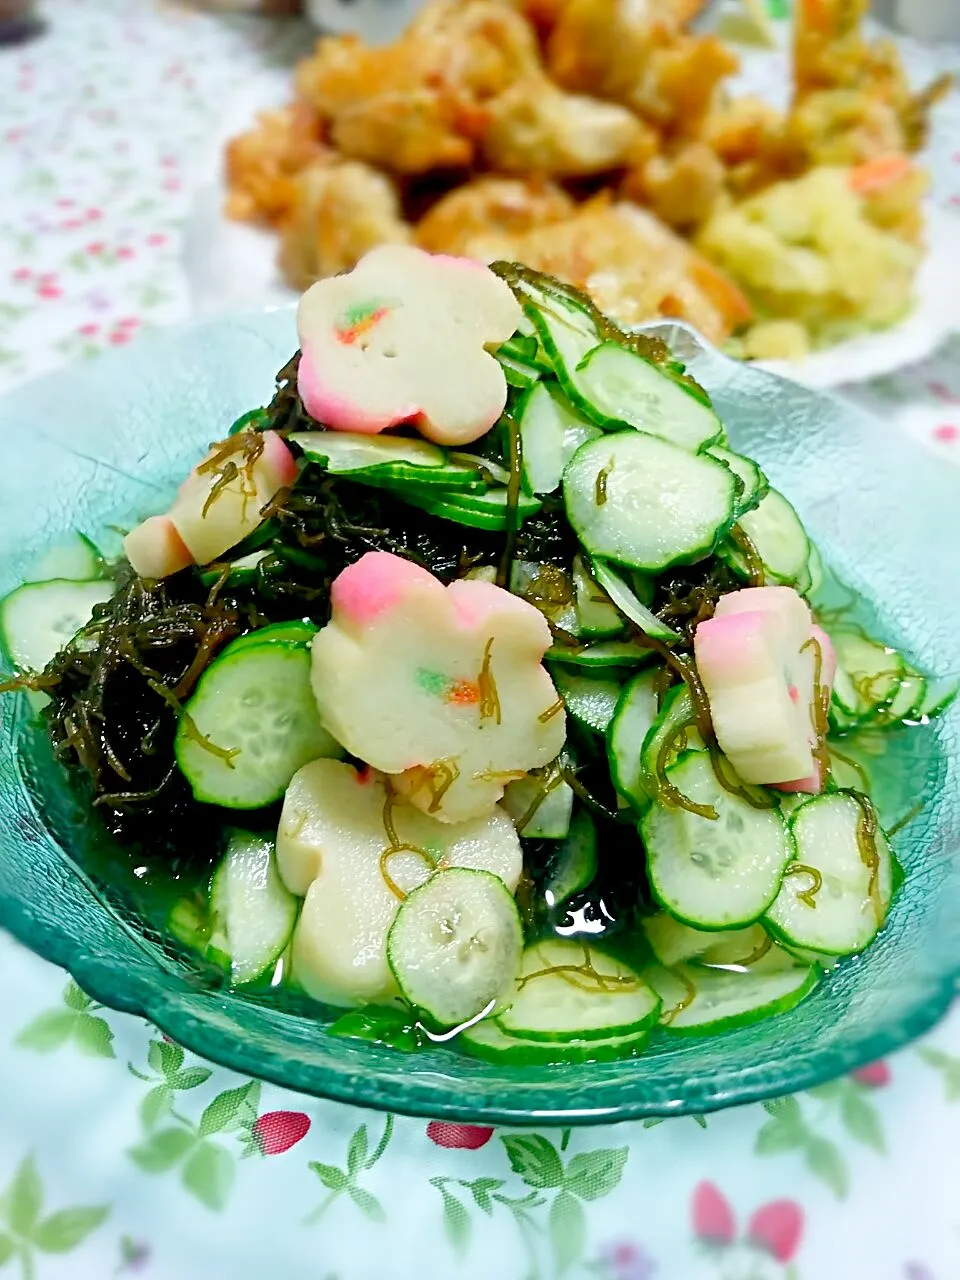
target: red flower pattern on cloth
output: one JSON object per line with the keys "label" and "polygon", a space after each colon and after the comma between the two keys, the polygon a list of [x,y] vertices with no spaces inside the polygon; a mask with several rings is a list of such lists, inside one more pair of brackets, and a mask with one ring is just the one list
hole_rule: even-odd
{"label": "red flower pattern on cloth", "polygon": [[[763,1250],[780,1263],[787,1263],[796,1256],[803,1230],[803,1211],[794,1200],[781,1199],[768,1202],[755,1211],[748,1222],[746,1237],[748,1243]],[[727,1249],[737,1242],[736,1220],[732,1207],[722,1192],[710,1181],[701,1181],[694,1190],[691,1207],[694,1235],[705,1244]]]}
{"label": "red flower pattern on cloth", "polygon": [[493,1127],[479,1126],[450,1122],[432,1121],[427,1124],[426,1132],[431,1141],[442,1148],[476,1150],[486,1145],[494,1134]]}
{"label": "red flower pattern on cloth", "polygon": [[283,1154],[303,1139],[311,1127],[311,1120],[305,1113],[291,1111],[273,1111],[262,1114],[255,1122],[252,1133],[262,1154],[268,1156]]}
{"label": "red flower pattern on cloth", "polygon": [[861,1084],[875,1088],[883,1087],[889,1084],[892,1078],[890,1068],[886,1061],[881,1060],[867,1065],[851,1073],[854,1080]]}

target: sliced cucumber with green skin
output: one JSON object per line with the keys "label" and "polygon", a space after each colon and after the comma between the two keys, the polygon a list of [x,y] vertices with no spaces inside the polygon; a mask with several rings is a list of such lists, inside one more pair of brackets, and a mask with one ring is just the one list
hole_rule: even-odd
{"label": "sliced cucumber with green skin", "polygon": [[[258,566],[270,553],[264,549],[239,558],[231,562],[224,562],[217,568],[207,568],[200,572],[200,580],[206,585],[213,585],[223,578],[223,586],[233,586],[250,584],[256,578]],[[226,570],[226,577],[222,576]]]}
{"label": "sliced cucumber with green skin", "polygon": [[890,702],[878,710],[878,722],[891,724],[914,719],[918,709],[925,698],[927,682],[925,678],[906,666],[905,673],[897,690]]}
{"label": "sliced cucumber with green skin", "polygon": [[554,644],[548,651],[546,656],[550,661],[570,666],[594,669],[617,667],[638,666],[652,661],[657,656],[653,650],[629,641],[610,640],[579,647]]}
{"label": "sliced cucumber with green skin", "polygon": [[546,879],[544,893],[547,906],[552,909],[561,906],[590,885],[596,876],[598,867],[598,844],[596,826],[589,812],[581,808],[571,820],[569,832],[551,859]]}
{"label": "sliced cucumber with green skin", "polygon": [[915,718],[922,721],[932,719],[940,715],[952,705],[960,692],[960,679],[952,678],[951,679],[929,680],[923,699],[917,708]]}
{"label": "sliced cucumber with green skin", "polygon": [[203,907],[192,898],[183,897],[175,902],[168,913],[165,926],[170,935],[187,947],[196,951],[205,951],[209,939],[211,927],[207,902]]}
{"label": "sliced cucumber with green skin", "polygon": [[265,429],[269,423],[269,414],[266,408],[261,407],[247,412],[240,416],[228,429],[228,435],[232,436],[248,430]]}
{"label": "sliced cucumber with green skin", "polygon": [[510,588],[513,593],[520,596],[539,609],[554,627],[574,637],[580,635],[580,619],[574,596],[574,589],[568,576],[555,566],[532,561],[514,560],[511,571]]}
{"label": "sliced cucumber with green skin", "polygon": [[62,648],[69,643],[90,620],[96,606],[109,600],[115,592],[115,584],[106,580],[82,581],[51,579],[46,581],[23,584],[0,601],[0,641],[6,654],[19,671],[41,672]]}
{"label": "sliced cucumber with green skin", "polygon": [[648,572],[659,572],[673,565],[692,563],[709,555],[734,521],[740,483],[729,469],[706,455],[696,455],[659,438],[630,430],[598,439],[581,447],[567,465],[562,482],[567,518],[589,555]]}
{"label": "sliced cucumber with green skin", "polygon": [[[641,787],[654,799],[658,792],[660,777],[660,756],[665,746],[676,741],[681,730],[688,726],[692,729],[695,719],[693,702],[686,682],[669,688],[662,698],[659,712],[650,728],[642,745],[641,756]],[[664,767],[674,762],[679,751],[674,748],[664,762]]]}
{"label": "sliced cucumber with green skin", "polygon": [[197,800],[236,809],[257,809],[280,799],[294,774],[309,761],[344,755],[341,747],[321,725],[310,680],[311,660],[308,647],[279,643],[245,644],[241,641],[229,646],[203,675],[181,718],[175,741],[175,757]]}
{"label": "sliced cucumber with green skin", "polygon": [[527,948],[523,954],[517,991],[510,1006],[498,1019],[503,1030],[529,1040],[563,1041],[568,1038],[609,1040],[645,1031],[658,1020],[660,1000],[638,975],[620,961],[579,941],[545,939]]}
{"label": "sliced cucumber with green skin", "polygon": [[807,575],[809,579],[809,596],[814,597],[819,593],[823,586],[825,578],[825,570],[821,554],[815,543],[810,539],[810,551],[807,568]]}
{"label": "sliced cucumber with green skin", "polygon": [[664,1029],[672,1035],[711,1034],[735,1029],[789,1011],[813,991],[819,980],[818,969],[795,961],[778,950],[746,968],[733,969],[680,966],[676,972],[689,984],[688,1003],[664,1021]]}
{"label": "sliced cucumber with green skin", "polygon": [[676,919],[700,929],[734,929],[757,921],[776,899],[786,867],[796,852],[790,831],[778,809],[758,809],[725,789],[718,781],[708,752],[686,752],[667,772],[667,779],[686,797],[702,806],[710,806],[718,815],[716,820],[656,801],[639,822],[647,853],[651,888],[658,902]]}
{"label": "sliced cucumber with green skin", "polygon": [[797,855],[765,920],[770,930],[792,946],[805,948],[826,955],[847,955],[861,951],[872,941],[884,923],[892,895],[892,863],[890,847],[879,828],[872,843],[866,842],[869,852],[876,855],[876,872],[866,865],[857,837],[865,819],[865,810],[855,791],[841,791],[819,795],[797,810],[790,821]]}
{"label": "sliced cucumber with green skin", "polygon": [[579,1039],[573,1038],[551,1042],[526,1038],[507,1033],[497,1021],[487,1018],[462,1031],[456,1043],[468,1055],[490,1062],[513,1067],[601,1062],[635,1057],[642,1051],[651,1034],[647,1028],[629,1035],[604,1039]]}
{"label": "sliced cucumber with green skin", "polygon": [[524,313],[533,326],[541,348],[569,398],[572,389],[569,375],[602,340],[593,315],[586,309],[571,299],[540,291],[540,296],[522,303]]}
{"label": "sliced cucumber with green skin", "polygon": [[[494,489],[482,494],[470,494],[460,491],[445,492],[442,500],[425,487],[418,485],[395,485],[386,486],[408,503],[438,517],[471,527],[493,531],[503,531],[509,528],[512,515],[509,506],[506,489]],[[541,509],[542,503],[537,499],[522,493],[518,496],[515,517],[518,525]]]}
{"label": "sliced cucumber with green skin", "polygon": [[242,831],[233,831],[230,836],[224,856],[212,878],[210,896],[211,927],[208,948],[210,957],[228,962],[233,983],[239,985],[253,981],[275,966],[292,936],[298,913],[298,901],[284,886],[277,871],[274,844],[271,838]]}
{"label": "sliced cucumber with green skin", "polygon": [[742,929],[718,932],[694,929],[677,921],[666,912],[644,918],[643,927],[648,943],[660,964],[670,967],[682,962],[697,959],[705,963],[718,965],[742,963],[761,950],[770,941],[763,927],[757,924]]}
{"label": "sliced cucumber with green skin", "polygon": [[536,385],[542,375],[542,371],[539,367],[528,362],[517,356],[513,355],[502,348],[495,353],[495,357],[503,370],[505,379],[508,385],[524,390],[529,389]]}
{"label": "sliced cucumber with green skin", "polygon": [[644,782],[642,753],[645,740],[657,718],[659,701],[657,684],[661,671],[657,670],[638,673],[620,691],[607,734],[607,751],[612,780],[618,793],[640,813],[648,807],[654,795]]}
{"label": "sliced cucumber with green skin", "polygon": [[573,577],[578,617],[579,634],[591,639],[605,639],[623,635],[626,629],[623,616],[587,570],[581,556],[576,556],[573,563]]}
{"label": "sliced cucumber with green skin", "polygon": [[525,838],[562,840],[570,829],[574,796],[569,784],[557,775],[547,778],[535,774],[508,784],[501,803],[517,825],[517,832]]}
{"label": "sliced cucumber with green skin", "polygon": [[275,643],[304,646],[310,645],[319,628],[304,618],[287,622],[271,624],[250,631],[232,642],[229,647],[231,653],[235,654],[247,648]]}
{"label": "sliced cucumber with green skin", "polygon": [[547,494],[559,489],[564,467],[572,454],[582,443],[601,434],[600,430],[583,421],[563,398],[556,383],[552,381],[536,383],[523,399],[518,412],[524,482],[528,492],[535,494]]}
{"label": "sliced cucumber with green skin", "polygon": [[591,560],[591,569],[597,581],[621,613],[648,635],[668,643],[678,642],[682,637],[676,631],[658,618],[639,598],[621,574],[601,560]]}
{"label": "sliced cucumber with green skin", "polygon": [[433,875],[403,901],[387,937],[387,959],[403,997],[437,1027],[453,1028],[494,1008],[511,997],[522,954],[523,936],[517,905],[501,879],[489,872],[463,868],[449,868]]}
{"label": "sliced cucumber with green skin", "polygon": [[844,715],[861,724],[867,722],[894,702],[908,670],[902,654],[873,640],[860,629],[833,629],[830,635],[837,657],[838,667],[844,674],[836,683],[836,694],[833,700],[843,714],[837,718],[842,725]]}
{"label": "sliced cucumber with green skin", "polygon": [[292,434],[287,440],[300,448],[306,458],[331,474],[404,483],[412,483],[452,490],[486,490],[486,483],[477,468],[452,460],[446,450],[423,440],[389,435],[373,435],[333,431],[313,431]]}
{"label": "sliced cucumber with green skin", "polygon": [[744,487],[737,504],[737,518],[756,508],[769,491],[769,484],[766,477],[758,465],[751,459],[718,445],[712,445],[705,451],[712,457],[728,466],[741,481]]}
{"label": "sliced cucumber with green skin", "polygon": [[614,716],[622,689],[621,683],[615,679],[605,678],[602,674],[592,675],[579,674],[575,669],[564,669],[561,665],[552,670],[552,678],[568,712],[575,720],[586,728],[601,735],[605,734]]}
{"label": "sliced cucumber with green skin", "polygon": [[102,554],[92,541],[84,534],[75,534],[69,542],[54,547],[46,553],[26,579],[27,582],[34,583],[56,580],[89,582],[104,577],[106,563]]}
{"label": "sliced cucumber with green skin", "polygon": [[[770,488],[757,507],[736,520],[756,549],[768,579],[773,582],[794,586],[802,595],[811,588],[808,567],[810,556],[810,543],[804,527],[792,505],[776,489]],[[727,544],[724,549],[724,558],[731,568],[745,578],[749,576],[745,561],[738,549]]]}
{"label": "sliced cucumber with green skin", "polygon": [[572,402],[583,414],[605,430],[620,430],[626,425],[664,439],[690,452],[696,452],[719,439],[722,431],[720,421],[711,407],[635,352],[615,341],[605,341],[591,350],[575,365],[566,363],[562,376],[564,387]]}

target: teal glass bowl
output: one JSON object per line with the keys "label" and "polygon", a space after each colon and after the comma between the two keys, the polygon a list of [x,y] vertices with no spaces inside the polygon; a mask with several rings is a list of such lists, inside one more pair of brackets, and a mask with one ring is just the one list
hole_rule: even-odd
{"label": "teal glass bowl", "polygon": [[[492,1123],[591,1123],[657,1115],[696,1113],[806,1088],[884,1055],[929,1028],[947,1011],[960,971],[960,706],[933,727],[904,734],[885,763],[906,809],[922,796],[927,807],[894,841],[907,875],[886,929],[865,955],[840,965],[805,1003],[782,1016],[716,1037],[660,1039],[641,1058],[592,1066],[508,1068],[475,1061],[440,1047],[414,1056],[326,1034],[321,1021],[215,987],[187,955],[170,946],[139,913],[135,896],[92,874],[80,854],[91,828],[58,768],[33,749],[24,699],[0,697],[0,923],[42,956],[68,969],[85,991],[107,1006],[146,1016],[171,1037],[200,1056],[306,1093],[403,1112]],[[20,387],[0,404],[0,595],[12,589],[46,549],[77,529],[97,538],[163,507],[199,453],[242,412],[269,399],[274,375],[295,345],[293,315],[286,310],[167,332],[118,353]],[[753,456],[794,503],[840,578],[874,603],[880,630],[924,668],[945,675],[960,673],[960,473],[936,464],[885,422],[865,418],[850,406],[725,359],[681,325],[656,326],[711,393],[736,447]]]}

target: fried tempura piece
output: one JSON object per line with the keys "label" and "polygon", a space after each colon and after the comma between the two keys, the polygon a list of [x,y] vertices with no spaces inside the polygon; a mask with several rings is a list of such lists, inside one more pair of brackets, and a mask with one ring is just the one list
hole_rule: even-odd
{"label": "fried tempura piece", "polygon": [[[555,275],[586,290],[601,309],[628,326],[664,315],[687,319],[712,341],[721,342],[751,315],[748,304],[733,284],[693,249],[645,211],[624,201],[613,205],[602,196],[582,206],[572,217],[505,239],[498,247],[498,253]],[[464,253],[486,260],[486,243],[482,240],[464,246]]]}
{"label": "fried tempura piece", "polygon": [[431,252],[478,257],[486,261],[500,256],[505,239],[572,216],[575,202],[560,188],[549,182],[526,181],[489,176],[476,179],[441,198],[418,223],[415,232],[415,241],[422,248]]}
{"label": "fried tempura piece", "polygon": [[[870,0],[799,0],[794,29],[794,70],[797,129],[811,140],[809,151],[812,164],[858,163],[893,150],[917,151],[926,143],[930,110],[952,86],[954,77],[944,74],[917,95],[913,92],[897,47],[889,40],[866,41],[861,24]],[[845,147],[839,135],[848,130],[853,134],[850,145]]]}
{"label": "fried tempura piece", "polygon": [[689,135],[698,133],[716,98],[722,81],[739,70],[739,62],[733,51],[715,36],[684,36],[669,47],[655,51],[641,83],[631,98],[631,104],[647,118],[667,131]]}
{"label": "fried tempura piece", "polygon": [[564,88],[616,101],[633,109],[663,128],[677,132],[694,133],[712,102],[719,82],[737,70],[739,60],[714,36],[700,37],[682,33],[683,23],[699,9],[699,3],[686,3],[638,5],[626,0],[569,0],[559,18],[548,43],[547,62],[550,74]]}
{"label": "fried tempura piece", "polygon": [[569,91],[588,94],[629,104],[653,50],[666,45],[679,34],[678,24],[667,6],[632,5],[626,0],[568,0],[560,12],[547,47],[547,69],[556,82]]}
{"label": "fried tempura piece", "polygon": [[650,207],[661,220],[678,229],[691,229],[708,218],[724,195],[726,184],[726,170],[723,163],[712,149],[703,142],[692,142],[683,145],[672,154],[655,154],[643,165],[635,168],[626,175],[621,188],[623,196]]}
{"label": "fried tempura piece", "polygon": [[226,150],[226,174],[229,190],[226,206],[226,214],[235,220],[262,221],[275,225],[288,213],[293,194],[293,178],[304,166],[323,156],[326,150],[321,140],[321,125],[316,113],[304,104],[298,103],[279,110],[261,112],[253,128],[229,141]]}
{"label": "fried tempura piece", "polygon": [[424,9],[402,38],[387,47],[369,48],[353,35],[320,40],[314,57],[299,66],[296,77],[297,91],[329,122],[331,139],[344,154],[404,173],[424,173],[431,169],[464,167],[474,159],[474,140],[487,124],[486,104],[520,78],[538,71],[539,59],[535,36],[527,20],[496,0],[467,0],[467,4],[443,0]]}
{"label": "fried tempura piece", "polygon": [[412,231],[402,218],[399,196],[390,177],[357,160],[330,163],[317,162],[304,169],[295,180],[292,206],[281,231],[280,264],[286,281],[301,291],[319,278],[351,269],[368,250],[382,243],[407,243]]}
{"label": "fried tempura piece", "polygon": [[518,82],[490,103],[490,123],[482,139],[483,154],[490,166],[503,172],[569,177],[598,173],[627,165],[637,151],[645,148],[648,132],[630,111],[614,104],[563,92],[543,77],[530,77]]}

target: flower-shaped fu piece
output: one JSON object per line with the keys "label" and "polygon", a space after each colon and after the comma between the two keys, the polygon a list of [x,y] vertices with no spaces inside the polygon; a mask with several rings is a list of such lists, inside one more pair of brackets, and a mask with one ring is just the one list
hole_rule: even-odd
{"label": "flower-shaped fu piece", "polygon": [[388,553],[372,552],[342,572],[331,587],[332,619],[313,641],[313,684],[323,724],[353,755],[394,777],[394,788],[417,807],[443,821],[456,822],[490,813],[508,782],[554,759],[565,741],[565,717],[560,699],[541,661],[551,639],[545,619],[534,607],[499,587],[479,580],[459,580],[446,587],[426,570]]}
{"label": "flower-shaped fu piece", "polygon": [[301,298],[297,320],[301,351],[297,388],[310,415],[332,429],[373,434],[402,422],[412,421],[426,437],[441,444],[460,445],[476,440],[494,425],[506,405],[507,386],[501,367],[484,347],[501,343],[514,334],[522,314],[508,286],[483,265],[467,259],[432,255],[408,246],[386,245],[369,252],[350,273],[317,281]]}

